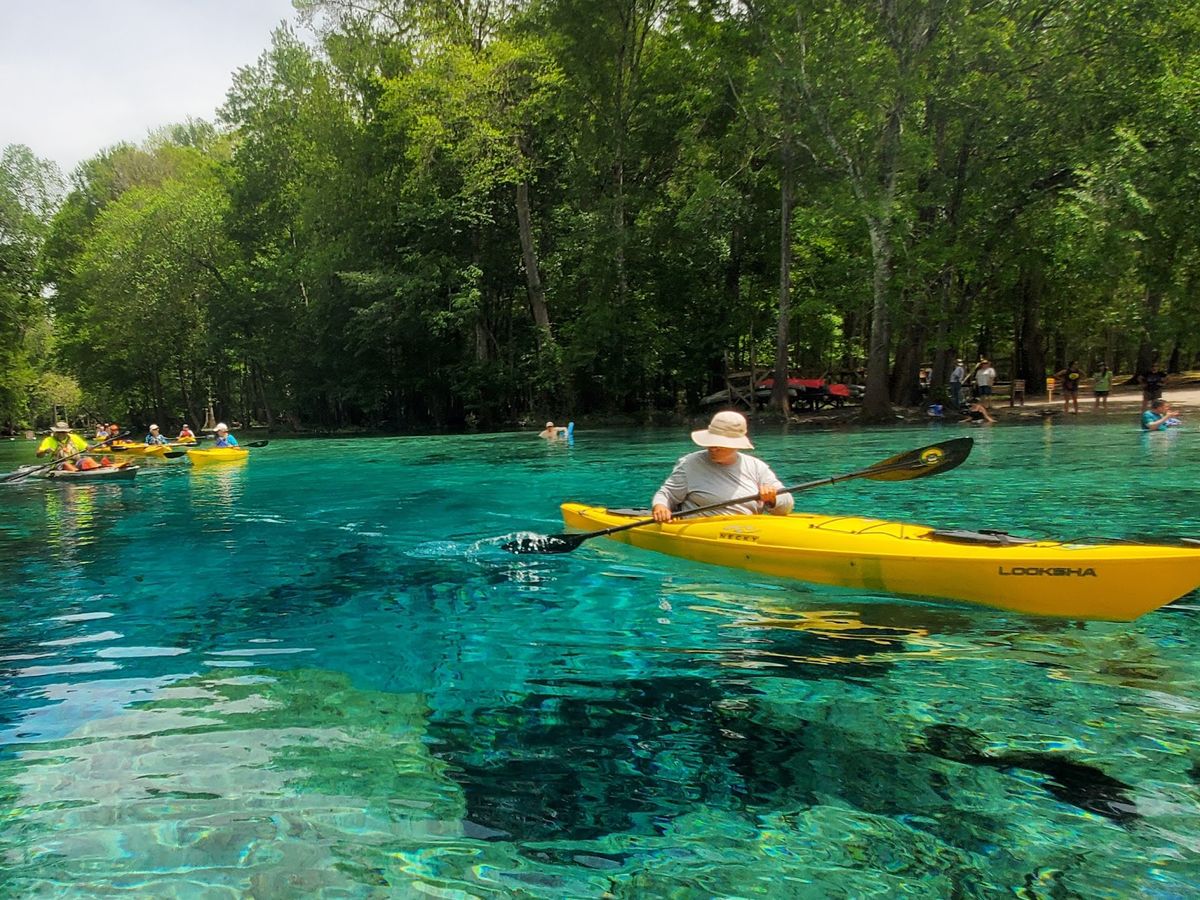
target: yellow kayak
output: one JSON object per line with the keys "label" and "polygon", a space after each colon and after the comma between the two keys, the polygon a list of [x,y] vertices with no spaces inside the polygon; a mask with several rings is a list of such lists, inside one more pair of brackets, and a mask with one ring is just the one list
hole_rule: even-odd
{"label": "yellow kayak", "polygon": [[[794,514],[787,516],[722,516],[685,518],[669,524],[638,527],[607,536],[612,540],[694,561],[737,568],[809,582],[913,596],[949,599],[1039,615],[1086,619],[1128,621],[1179,598],[1200,586],[1200,548],[1137,544],[1073,544],[1046,540],[1033,541],[992,533],[942,531],[926,526],[859,517]],[[617,526],[646,516],[646,511],[613,512],[576,503],[562,505],[563,519],[569,528],[591,531]]]}
{"label": "yellow kayak", "polygon": [[135,443],[124,443],[116,442],[100,450],[136,457],[161,457],[171,448],[166,445],[150,445]]}
{"label": "yellow kayak", "polygon": [[218,448],[214,447],[202,449],[190,449],[186,451],[189,461],[196,466],[220,463],[243,462],[249,457],[249,450],[239,447]]}

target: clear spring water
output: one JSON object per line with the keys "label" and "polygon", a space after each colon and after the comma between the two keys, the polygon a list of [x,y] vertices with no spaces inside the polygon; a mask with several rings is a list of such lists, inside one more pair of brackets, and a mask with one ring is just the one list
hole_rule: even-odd
{"label": "clear spring water", "polygon": [[[560,531],[560,500],[642,505],[688,444],[684,433],[580,432],[572,449],[523,435],[273,442],[243,466],[193,470],[184,462],[146,463],[133,486],[24,484],[0,496],[0,894],[57,896],[304,897],[860,897],[864,896],[1183,897],[1200,884],[1200,617],[1191,597],[1131,624],[1076,623],[796,584],[677,560],[598,540],[560,557],[510,557],[495,539],[523,530]],[[798,507],[1066,537],[1200,534],[1195,434],[1139,435],[1133,425],[975,429],[976,451],[959,471],[909,484],[852,483],[806,494]],[[844,472],[963,429],[759,434],[759,453],[789,482]],[[0,471],[29,460],[30,444],[2,443]]]}

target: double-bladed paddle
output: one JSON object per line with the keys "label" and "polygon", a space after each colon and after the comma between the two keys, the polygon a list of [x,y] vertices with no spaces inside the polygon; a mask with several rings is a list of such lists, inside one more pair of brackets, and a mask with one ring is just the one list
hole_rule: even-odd
{"label": "double-bladed paddle", "polygon": [[[269,444],[269,440],[261,440],[244,444],[240,444],[236,447],[227,449],[242,449],[261,448],[265,447]],[[183,450],[179,451],[171,451],[163,454],[163,458],[170,459],[178,458],[186,455],[190,450]],[[213,447],[211,448],[191,448],[203,450],[222,449]]]}
{"label": "double-bladed paddle", "polygon": [[[893,482],[912,480],[946,472],[958,466],[967,459],[973,445],[973,439],[968,437],[955,439],[904,452],[852,473],[817,480],[781,489],[777,493],[795,493],[814,488],[857,479]],[[516,554],[550,554],[571,552],[586,540],[656,523],[652,517],[592,532],[571,533],[523,538],[503,544],[503,549]],[[760,499],[758,494],[754,494],[673,514],[673,520]]]}

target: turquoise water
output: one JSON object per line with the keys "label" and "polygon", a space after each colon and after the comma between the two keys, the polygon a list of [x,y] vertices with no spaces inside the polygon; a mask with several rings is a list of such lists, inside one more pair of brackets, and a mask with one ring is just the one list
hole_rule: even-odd
{"label": "turquoise water", "polygon": [[[556,557],[512,557],[497,546],[516,531],[561,531],[556,505],[565,498],[641,506],[688,444],[683,433],[581,432],[573,449],[521,435],[273,442],[243,466],[192,470],[184,463],[146,463],[133,486],[10,486],[0,498],[0,896],[606,897],[1190,896],[1200,881],[1200,621],[1193,596],[1130,624],[1067,622],[797,584],[685,562],[598,540]],[[977,448],[962,469],[917,483],[840,485],[806,494],[798,508],[1070,537],[1200,534],[1194,433],[1142,436],[1129,426],[973,429]],[[844,472],[963,429],[926,430],[758,435],[759,452],[789,482]],[[0,471],[28,460],[30,445],[2,443]]]}

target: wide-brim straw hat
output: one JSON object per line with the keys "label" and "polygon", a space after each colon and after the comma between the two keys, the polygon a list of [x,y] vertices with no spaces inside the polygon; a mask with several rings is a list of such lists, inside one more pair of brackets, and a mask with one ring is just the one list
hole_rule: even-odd
{"label": "wide-brim straw hat", "polygon": [[55,433],[60,432],[71,432],[72,430],[69,424],[66,421],[60,420],[56,422],[51,430]]}
{"label": "wide-brim straw hat", "polygon": [[747,422],[744,416],[739,413],[731,411],[724,411],[714,414],[707,429],[693,431],[691,435],[693,442],[702,447],[719,447],[735,449],[753,449],[753,445],[747,436]]}

